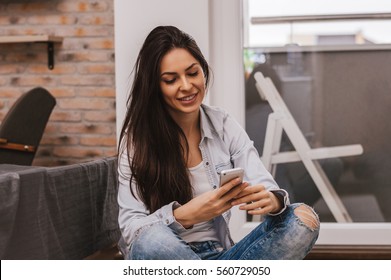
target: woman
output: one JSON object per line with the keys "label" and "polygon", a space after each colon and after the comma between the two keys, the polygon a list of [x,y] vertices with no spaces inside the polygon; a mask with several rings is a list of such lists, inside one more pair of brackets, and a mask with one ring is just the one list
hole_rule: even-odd
{"label": "woman", "polygon": [[[243,129],[223,110],[202,104],[210,79],[209,67],[193,38],[173,26],[160,26],[151,31],[144,42],[136,62],[134,82],[128,102],[128,109],[120,136],[119,167],[119,223],[125,247],[125,258],[130,259],[301,259],[310,251],[318,235],[319,223],[317,216],[311,208],[303,204],[289,205],[288,194],[278,187],[271,175],[265,170],[252,143]],[[236,206],[252,215],[265,215],[265,221],[235,245],[230,236],[228,225],[231,207]],[[234,179],[219,188],[219,172],[234,167],[242,167],[245,171],[244,182]]]}

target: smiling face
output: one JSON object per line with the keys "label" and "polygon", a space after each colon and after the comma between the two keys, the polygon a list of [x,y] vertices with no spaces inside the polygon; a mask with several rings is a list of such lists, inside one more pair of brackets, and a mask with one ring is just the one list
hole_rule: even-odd
{"label": "smiling face", "polygon": [[193,115],[198,116],[200,107],[205,95],[205,80],[204,73],[200,64],[186,49],[178,48],[173,49],[163,56],[160,67],[160,87],[166,104],[172,117],[176,120],[181,117]]}

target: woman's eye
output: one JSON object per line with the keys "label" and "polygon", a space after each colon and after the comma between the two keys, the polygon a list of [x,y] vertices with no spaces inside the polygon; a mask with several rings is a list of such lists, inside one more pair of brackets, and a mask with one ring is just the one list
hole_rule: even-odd
{"label": "woman's eye", "polygon": [[173,84],[176,80],[174,77],[173,79],[167,80],[162,80],[167,84]]}
{"label": "woman's eye", "polygon": [[188,75],[193,77],[198,75],[198,71],[194,71],[196,72],[189,73]]}

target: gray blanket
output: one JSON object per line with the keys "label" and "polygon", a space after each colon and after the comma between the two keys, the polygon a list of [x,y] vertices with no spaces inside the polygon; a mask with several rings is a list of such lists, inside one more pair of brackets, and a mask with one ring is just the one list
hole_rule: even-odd
{"label": "gray blanket", "polygon": [[111,157],[84,163],[52,168],[0,164],[0,259],[82,259],[102,248],[117,242],[120,236],[117,220],[118,215],[117,194],[118,187],[117,174],[117,158]]}

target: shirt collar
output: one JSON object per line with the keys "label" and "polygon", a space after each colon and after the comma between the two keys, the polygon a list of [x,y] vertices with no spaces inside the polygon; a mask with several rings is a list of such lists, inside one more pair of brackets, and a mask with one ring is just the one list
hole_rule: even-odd
{"label": "shirt collar", "polygon": [[216,111],[212,108],[204,104],[202,104],[200,110],[200,123],[202,140],[204,138],[208,138],[213,139],[214,134],[215,135],[220,135],[220,137],[222,137],[223,129],[223,116],[220,111],[213,112]]}

